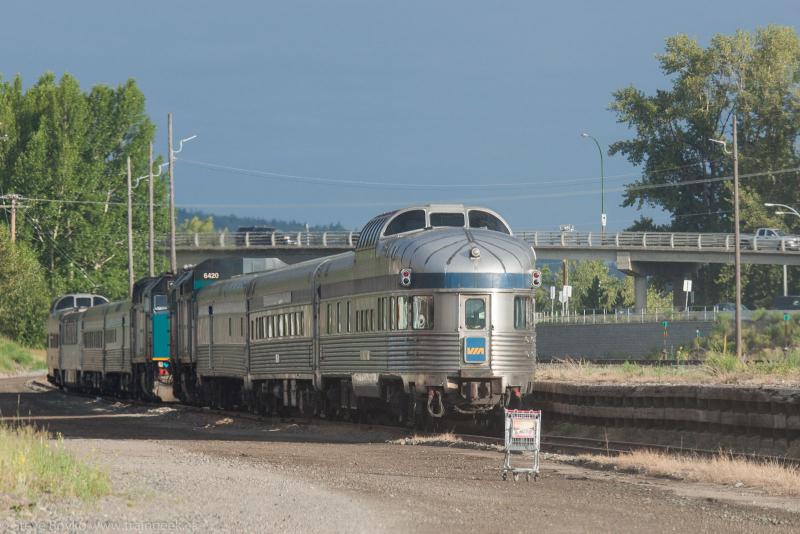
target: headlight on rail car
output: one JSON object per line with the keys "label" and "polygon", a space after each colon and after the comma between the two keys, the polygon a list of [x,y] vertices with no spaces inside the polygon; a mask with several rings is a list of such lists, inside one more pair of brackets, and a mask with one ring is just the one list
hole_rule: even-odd
{"label": "headlight on rail car", "polygon": [[542,275],[541,271],[537,270],[533,270],[531,275],[532,279],[531,283],[533,288],[540,288],[542,285]]}
{"label": "headlight on rail car", "polygon": [[400,285],[404,287],[411,287],[411,277],[412,273],[411,269],[401,269],[400,274]]}

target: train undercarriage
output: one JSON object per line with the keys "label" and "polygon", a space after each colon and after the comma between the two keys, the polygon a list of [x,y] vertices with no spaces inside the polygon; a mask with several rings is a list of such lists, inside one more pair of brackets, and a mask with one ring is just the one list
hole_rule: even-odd
{"label": "train undercarriage", "polygon": [[232,410],[243,410],[266,416],[299,416],[362,421],[379,421],[410,426],[429,426],[443,420],[469,420],[486,423],[503,408],[521,408],[526,397],[521,387],[502,387],[500,379],[447,380],[447,387],[418,387],[412,381],[407,384],[399,377],[383,377],[364,396],[364,385],[354,385],[352,376],[325,376],[316,382],[310,377],[265,379],[248,381],[237,378],[197,376],[193,366],[174,366],[174,397],[189,404]]}

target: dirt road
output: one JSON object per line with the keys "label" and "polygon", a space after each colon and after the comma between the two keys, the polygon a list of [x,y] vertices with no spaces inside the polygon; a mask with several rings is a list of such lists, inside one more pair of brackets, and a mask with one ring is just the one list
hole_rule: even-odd
{"label": "dirt road", "polygon": [[[46,503],[21,514],[0,509],[0,530],[76,531],[163,530],[268,532],[299,531],[352,532],[400,531],[455,532],[796,532],[800,527],[800,508],[793,508],[792,501],[766,498],[738,491],[591,470],[546,460],[538,483],[501,482],[498,470],[503,458],[498,452],[387,444],[393,432],[333,423],[298,424],[251,420],[165,406],[155,408],[74,396],[32,386],[30,378],[0,379],[0,409],[5,417],[19,414],[64,435],[68,448],[106,468],[111,476],[115,493],[95,503]],[[754,502],[775,505],[771,508],[747,504]]]}

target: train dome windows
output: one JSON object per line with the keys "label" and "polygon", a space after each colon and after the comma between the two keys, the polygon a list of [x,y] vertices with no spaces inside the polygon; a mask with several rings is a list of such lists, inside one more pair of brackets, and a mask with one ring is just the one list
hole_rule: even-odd
{"label": "train dome windows", "polygon": [[463,212],[432,212],[430,215],[430,227],[465,227],[465,218]]}
{"label": "train dome windows", "polygon": [[93,299],[93,306],[97,306],[103,304],[105,304],[109,302],[105,297],[99,296],[94,296]]}
{"label": "train dome windows", "polygon": [[386,236],[398,234],[411,231],[424,229],[426,226],[426,218],[424,210],[411,210],[397,215],[388,225],[384,233]]}
{"label": "train dome windows", "polygon": [[510,230],[503,221],[502,221],[496,216],[488,212],[481,210],[469,210],[469,227],[476,229],[486,229],[507,234],[511,234]]}
{"label": "train dome windows", "polygon": [[482,330],[486,328],[486,302],[484,298],[470,298],[465,301],[464,311],[465,309],[465,325],[467,329],[476,330]]}
{"label": "train dome windows", "polygon": [[75,307],[75,296],[69,295],[60,299],[56,304],[54,308],[56,311],[65,309],[69,309]]}
{"label": "train dome windows", "polygon": [[77,297],[76,300],[76,306],[79,308],[88,308],[92,306],[92,298],[87,296],[88,297]]}

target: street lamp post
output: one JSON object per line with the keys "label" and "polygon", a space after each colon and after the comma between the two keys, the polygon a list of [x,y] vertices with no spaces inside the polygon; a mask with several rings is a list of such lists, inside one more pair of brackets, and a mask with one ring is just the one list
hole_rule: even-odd
{"label": "street lamp post", "polygon": [[735,327],[736,349],[737,359],[741,360],[743,355],[742,331],[741,294],[741,256],[739,190],[738,155],[737,120],[735,112],[732,116],[732,136],[733,152],[728,151],[726,141],[722,140],[710,139],[709,141],[721,145],[725,154],[732,154],[733,158],[733,181],[734,189],[733,193],[734,215],[734,252],[735,290]]}
{"label": "street lamp post", "polygon": [[[767,207],[772,207],[783,208],[783,210],[777,211],[776,210],[776,214],[781,215],[787,215],[787,214],[796,216],[800,219],[800,213],[795,209],[789,206],[784,204],[772,203],[765,203],[764,205]],[[783,295],[788,297],[788,268],[787,264],[783,264]]]}
{"label": "street lamp post", "polygon": [[593,136],[586,132],[584,132],[580,135],[584,138],[592,139],[597,146],[600,157],[601,183],[601,226],[602,234],[605,234],[607,219],[604,207],[604,164],[603,151],[598,140]]}

